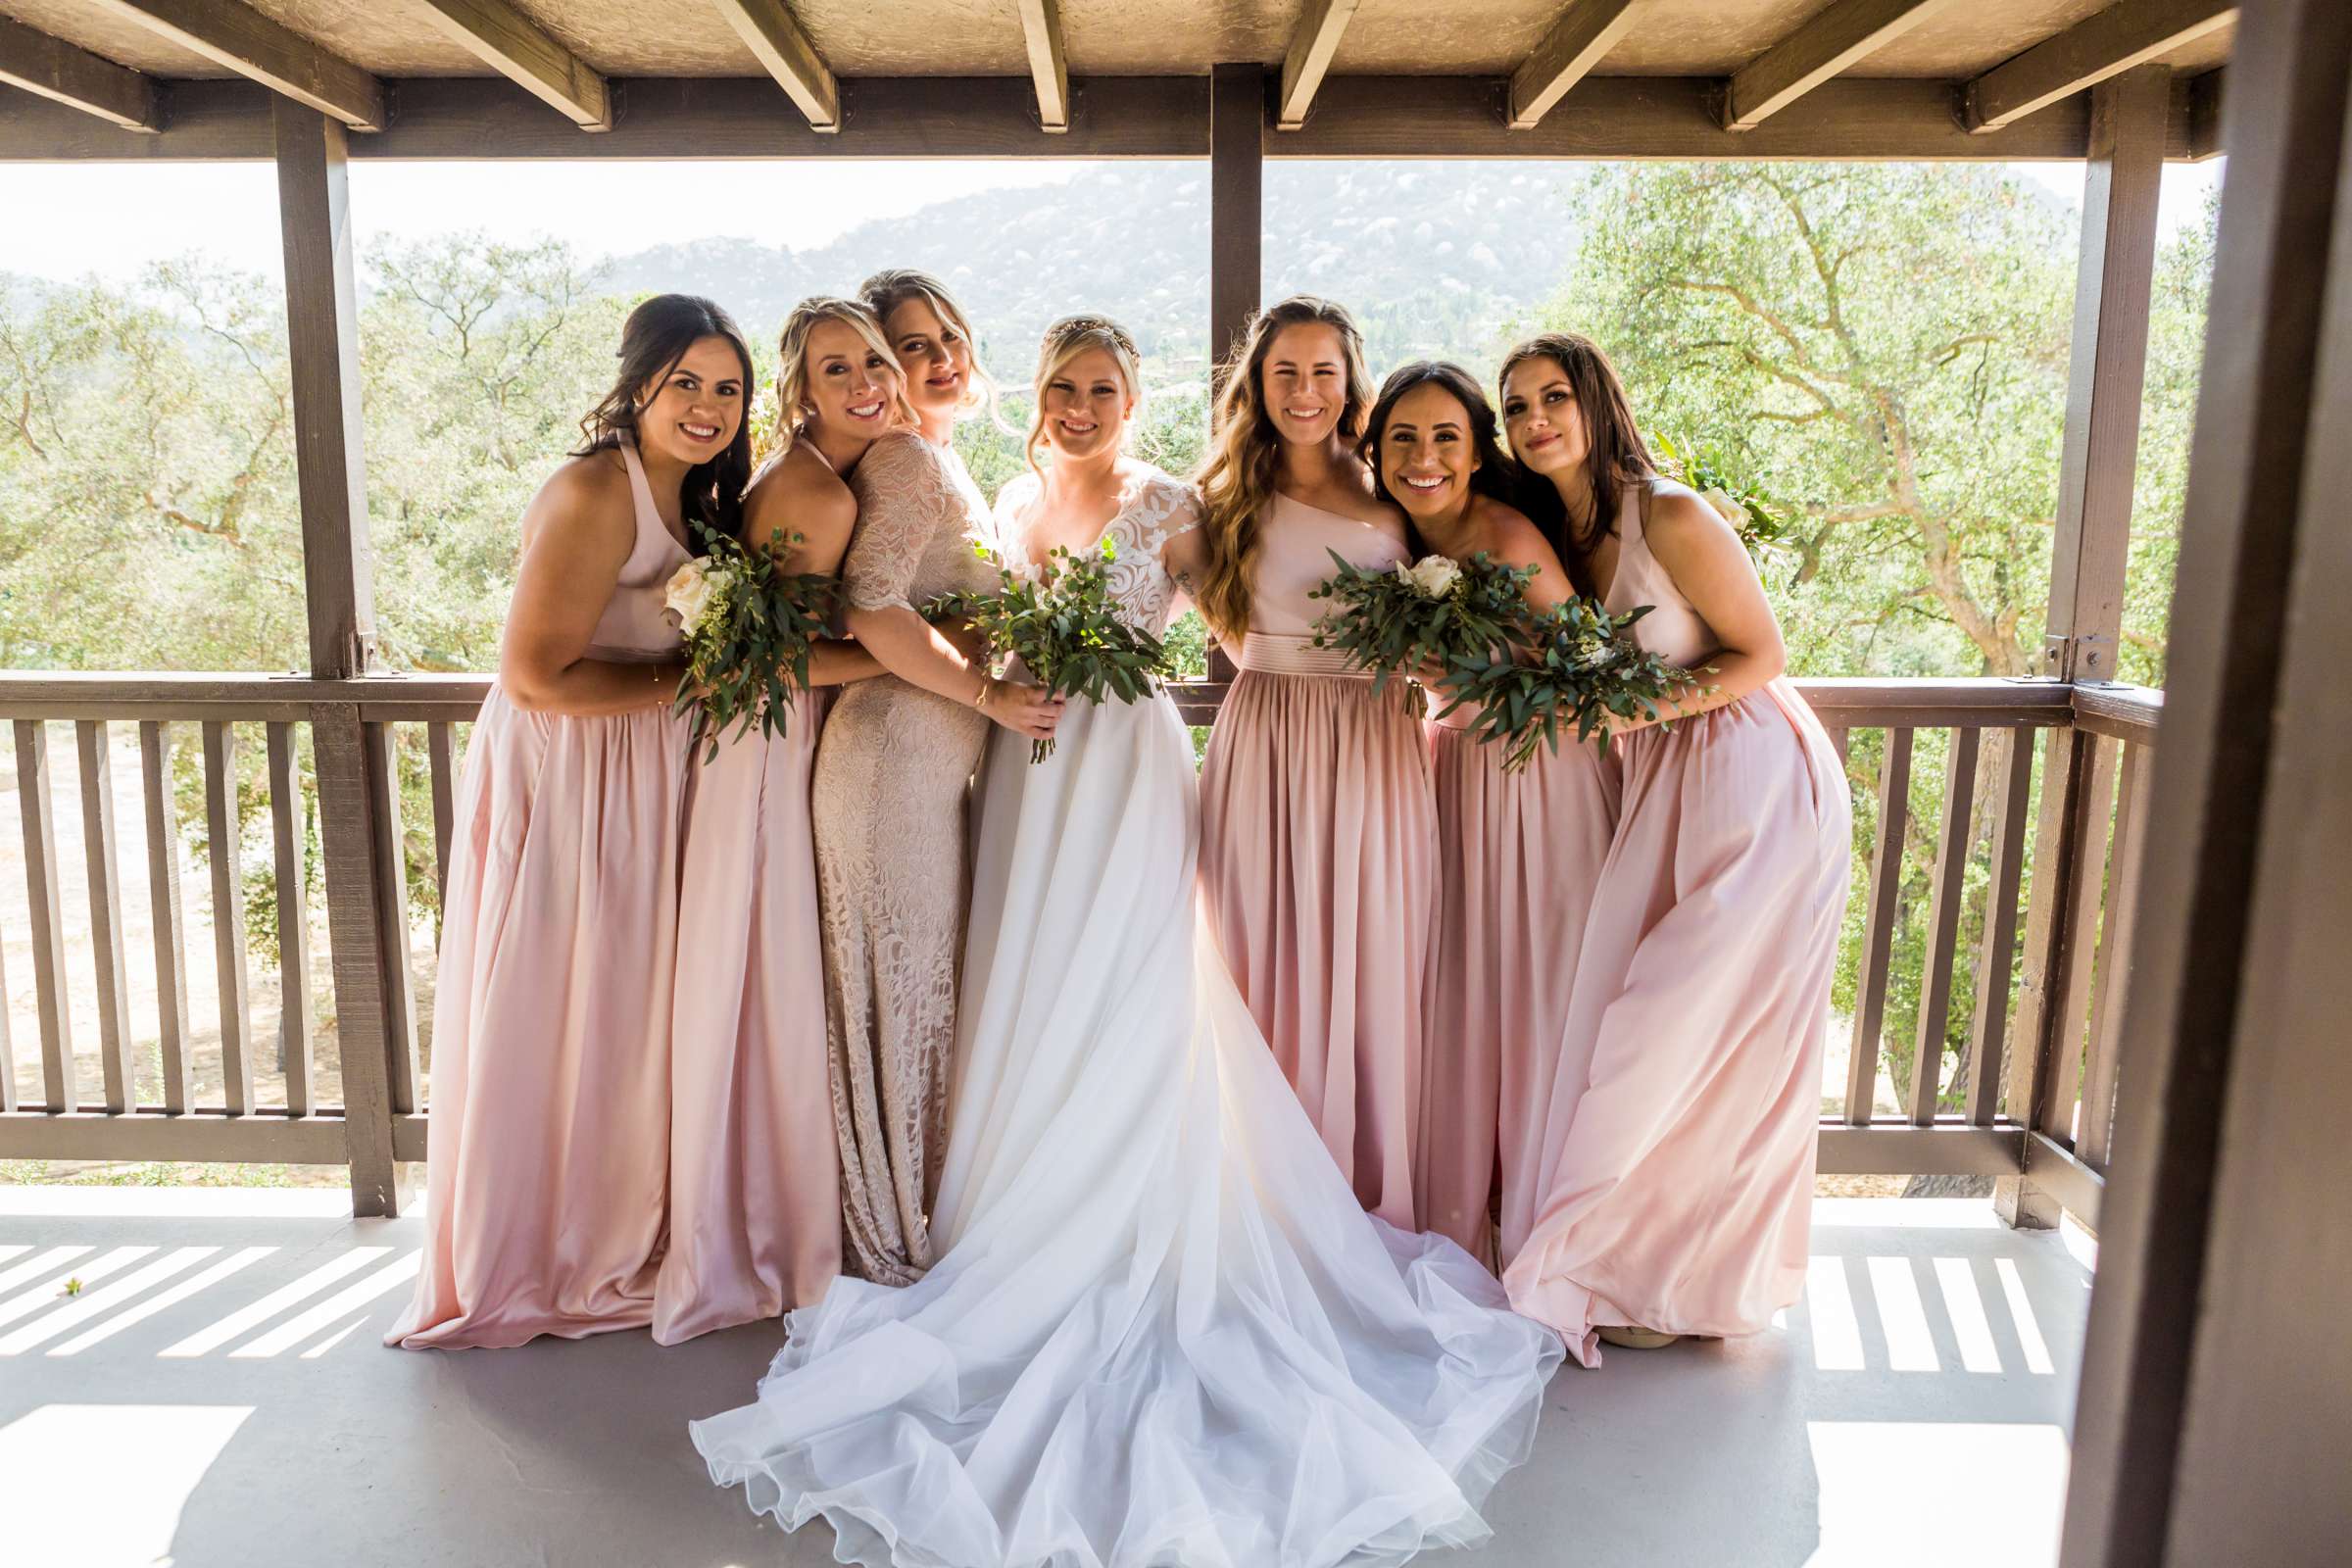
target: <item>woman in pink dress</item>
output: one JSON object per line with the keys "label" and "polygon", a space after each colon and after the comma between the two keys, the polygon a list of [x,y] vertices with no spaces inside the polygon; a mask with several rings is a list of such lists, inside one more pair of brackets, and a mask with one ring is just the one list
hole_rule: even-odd
{"label": "woman in pink dress", "polygon": [[1421,1230],[1412,1190],[1426,1009],[1438,903],[1436,808],[1414,692],[1396,683],[1374,695],[1369,679],[1312,642],[1312,624],[1327,607],[1307,594],[1334,573],[1333,556],[1383,568],[1410,558],[1403,514],[1381,498],[1357,449],[1372,397],[1359,331],[1341,305],[1300,295],[1261,311],[1230,365],[1201,479],[1207,567],[1193,599],[1241,667],[1216,723],[1202,768],[1200,876],[1208,918],[1226,964],[1306,1111],[1363,1205],[1399,1229]]}
{"label": "woman in pink dress", "polygon": [[[692,769],[683,860],[671,1065],[672,1142],[668,1247],[657,1284],[652,1336],[664,1345],[736,1323],[772,1318],[819,1299],[841,1265],[841,1189],[831,1089],[809,790],[826,687],[877,675],[881,666],[852,642],[820,643],[784,733],[722,740],[716,759]],[[858,513],[848,481],[868,447],[890,428],[913,423],[902,374],[873,314],[858,301],[818,296],[794,307],[780,332],[780,447],[744,498],[743,538],[755,549],[783,538],[788,572],[831,574],[839,567]]]}
{"label": "woman in pink dress", "polygon": [[[1491,1216],[1498,1168],[1506,1250],[1526,1233],[1543,1130],[1541,1110],[1550,1092],[1577,951],[1616,819],[1616,771],[1594,746],[1564,743],[1514,774],[1502,770],[1502,748],[1474,740],[1466,730],[1477,710],[1465,705],[1429,724],[1443,874],[1438,962],[1428,1022],[1415,1195],[1420,1222],[1494,1264]],[[1422,360],[1391,373],[1370,416],[1367,447],[1381,494],[1403,508],[1427,547],[1460,564],[1483,553],[1495,564],[1536,568],[1524,594],[1537,610],[1560,604],[1575,591],[1544,531],[1510,503],[1521,486],[1518,468],[1500,448],[1494,410],[1468,370]]]}
{"label": "woman in pink dress", "polygon": [[663,607],[664,585],[693,553],[696,525],[734,534],[751,464],[744,416],[753,364],[739,330],[712,303],[666,294],[640,304],[623,326],[618,383],[582,422],[587,444],[543,486],[524,514],[520,564],[494,683],[470,734],[454,823],[433,1040],[425,1250],[415,1298],[386,1340],[410,1348],[518,1345],[544,1333],[572,1338],[651,1323],[665,1227],[670,1145],[670,1030],[687,729],[672,713],[681,637]]}
{"label": "woman in pink dress", "polygon": [[1785,645],[1760,582],[1737,533],[1700,496],[1660,476],[1641,441],[1620,382],[1601,350],[1581,336],[1545,333],[1512,351],[1502,372],[1504,424],[1515,455],[1552,487],[1560,551],[1614,613],[1653,606],[1633,631],[1642,647],[1694,673],[1656,723],[1622,723],[1612,746],[1623,778],[1619,825],[1594,892],[1544,1117],[1532,1222],[1503,1274],[1514,1306],[1559,1330],[1581,1362],[1597,1364],[1596,1341],[1646,1348],[1682,1336],[1754,1333],[1798,1297],[1805,1274],[1826,1017],[1848,875],[1849,808],[1841,766],[1822,728],[1784,675]]}

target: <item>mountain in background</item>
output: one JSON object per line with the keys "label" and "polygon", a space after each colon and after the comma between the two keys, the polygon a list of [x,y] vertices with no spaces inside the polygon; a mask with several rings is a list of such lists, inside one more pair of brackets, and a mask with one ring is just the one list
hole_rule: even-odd
{"label": "mountain in background", "polygon": [[[1111,315],[1130,329],[1159,377],[1196,377],[1204,369],[1209,225],[1206,167],[1199,162],[1102,165],[1057,185],[975,191],[900,217],[866,221],[824,246],[798,251],[727,237],[669,244],[613,259],[606,276],[621,292],[678,289],[707,294],[728,307],[757,338],[769,345],[789,306],[810,293],[851,293],[868,273],[887,266],[916,266],[941,275],[974,318],[990,368],[1015,380],[1028,372],[1032,346],[1052,318],[1080,309]],[[1512,322],[1555,291],[1572,247],[1569,193],[1579,176],[1576,164],[1461,161],[1367,164],[1278,162],[1266,166],[1264,208],[1264,298],[1313,291],[1348,304],[1364,326],[1374,371],[1419,354],[1489,360]]]}

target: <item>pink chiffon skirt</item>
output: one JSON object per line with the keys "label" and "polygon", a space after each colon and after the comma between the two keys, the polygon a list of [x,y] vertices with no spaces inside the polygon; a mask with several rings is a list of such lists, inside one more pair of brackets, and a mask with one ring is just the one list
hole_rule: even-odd
{"label": "pink chiffon skirt", "polygon": [[516,1346],[542,1334],[572,1338],[650,1323],[664,1228],[670,1146],[669,1041],[686,732],[665,707],[601,718],[524,712],[493,688],[469,736],[453,827],[433,1030],[425,1247],[415,1298],[386,1340],[410,1348]]}
{"label": "pink chiffon skirt", "polygon": [[1567,741],[1515,775],[1502,770],[1500,747],[1476,741],[1458,727],[1472,716],[1466,708],[1429,726],[1443,880],[1438,959],[1426,1039],[1416,1190],[1419,1220],[1492,1265],[1497,1260],[1490,1218],[1499,1178],[1504,1256],[1524,1238],[1534,1210],[1532,1191],[1579,951],[1618,811],[1618,765],[1592,746]]}
{"label": "pink chiffon skirt", "polygon": [[692,771],[683,856],[670,1066],[671,1129],[668,1248],[656,1284],[652,1337],[663,1344],[813,1304],[841,1268],[841,1193],[832,1105],[808,784],[823,711],[822,694],[802,693],[783,736],[722,740],[717,758]]}
{"label": "pink chiffon skirt", "polygon": [[1503,1273],[1514,1307],[1557,1329],[1582,1362],[1596,1365],[1595,1326],[1625,1324],[1716,1337],[1753,1333],[1798,1298],[1804,1277],[1821,1099],[1822,1052],[1848,871],[1850,811],[1839,759],[1803,701],[1784,679],[1723,710],[1618,741],[1624,788],[1618,832],[1593,897],[1545,1118],[1533,1224]]}
{"label": "pink chiffon skirt", "polygon": [[1398,1228],[1414,1232],[1413,1166],[1422,1078],[1422,1030],[1434,958],[1438,890],[1436,813],[1426,743],[1397,687],[1374,695],[1367,680],[1349,676],[1286,674],[1244,668],[1219,713],[1200,778],[1202,843],[1199,871],[1205,909],[1223,959],[1308,1115],[1363,1206]]}

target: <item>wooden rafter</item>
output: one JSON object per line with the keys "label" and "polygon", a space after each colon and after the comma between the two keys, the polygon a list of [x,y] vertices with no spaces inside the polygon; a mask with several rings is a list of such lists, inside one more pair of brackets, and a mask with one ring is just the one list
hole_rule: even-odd
{"label": "wooden rafter", "polygon": [[427,13],[442,31],[490,66],[589,131],[604,131],[612,125],[611,97],[606,78],[506,0],[420,0]]}
{"label": "wooden rafter", "polygon": [[369,73],[236,0],[88,0],[98,10],[137,24],[186,49],[337,120],[355,130],[381,130],[387,122],[382,84]]}
{"label": "wooden rafter", "polygon": [[1302,127],[1316,92],[1329,70],[1342,37],[1358,5],[1358,0],[1308,0],[1287,50],[1283,66],[1276,122],[1277,129],[1294,130]]}
{"label": "wooden rafter", "polygon": [[841,127],[840,94],[836,78],[784,0],[713,0],[713,4],[817,132],[832,133]]}
{"label": "wooden rafter", "polygon": [[2234,22],[2238,7],[2228,0],[2120,0],[2115,4],[1972,80],[1965,89],[1964,117],[1970,131],[1992,131],[2132,68],[2156,59]]}
{"label": "wooden rafter", "polygon": [[1874,53],[1954,0],[1839,0],[1734,74],[1726,90],[1723,123],[1729,130],[1748,130],[1821,84]]}
{"label": "wooden rafter", "polygon": [[1036,91],[1041,128],[1053,134],[1068,131],[1070,105],[1065,48],[1060,21],[1058,0],[1017,0],[1028,60]]}
{"label": "wooden rafter", "polygon": [[161,128],[161,117],[153,79],[0,16],[0,81],[94,116],[129,130],[154,131]]}
{"label": "wooden rafter", "polygon": [[1508,123],[1512,129],[1533,129],[1559,100],[1596,66],[1633,25],[1641,0],[1573,0],[1559,21],[1513,74],[1509,85]]}

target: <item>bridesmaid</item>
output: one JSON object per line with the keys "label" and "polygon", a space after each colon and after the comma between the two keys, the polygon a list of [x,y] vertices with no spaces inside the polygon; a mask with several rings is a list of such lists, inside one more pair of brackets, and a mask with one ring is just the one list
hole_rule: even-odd
{"label": "bridesmaid", "polygon": [[426,1237],[416,1294],[386,1342],[411,1348],[518,1345],[544,1333],[571,1338],[650,1324],[665,1222],[669,1134],[669,1041],[687,730],[671,713],[681,638],[663,610],[663,585],[692,553],[693,524],[735,534],[752,463],[745,411],[752,356],[731,318],[706,299],[662,294],[638,305],[623,326],[618,383],[582,422],[586,443],[539,491],[522,518],[522,553],[497,675],[466,746],[444,915],[432,1070]]}
{"label": "bridesmaid", "polygon": [[[1503,772],[1500,748],[1466,734],[1477,710],[1464,706],[1429,724],[1443,878],[1438,958],[1429,1018],[1415,1193],[1419,1221],[1493,1264],[1491,1214],[1499,1163],[1506,1256],[1528,1227],[1532,1177],[1567,1009],[1569,982],[1616,815],[1616,772],[1593,746],[1565,742],[1516,773]],[[1380,494],[1403,508],[1426,546],[1459,563],[1484,552],[1496,564],[1537,568],[1524,593],[1532,607],[1547,610],[1574,595],[1569,577],[1544,532],[1510,504],[1520,487],[1515,464],[1501,451],[1493,408],[1469,372],[1452,364],[1421,361],[1391,373],[1370,416],[1367,447]]]}
{"label": "bridesmaid", "polygon": [[868,1280],[911,1284],[933,1260],[927,1219],[943,1154],[966,885],[965,797],[991,719],[1033,739],[1051,735],[1061,706],[1028,685],[999,680],[921,616],[916,607],[944,592],[994,590],[997,574],[974,552],[989,536],[987,507],[950,438],[956,418],[985,401],[967,319],[936,278],[899,269],[870,276],[860,290],[898,362],[917,427],[882,435],[861,458],[852,481],[859,517],[842,568],[849,629],[886,673],[851,687],[835,706],[817,755],[810,797],[823,933],[828,1041],[849,1260]]}
{"label": "bridesmaid", "polygon": [[1822,728],[1786,677],[1782,633],[1737,533],[1694,492],[1662,478],[1644,448],[1613,367],[1590,339],[1554,332],[1523,343],[1503,363],[1504,424],[1519,461],[1549,483],[1559,552],[1615,612],[1654,606],[1633,630],[1642,647],[1699,674],[1669,707],[1670,726],[1623,722],[1612,749],[1623,771],[1621,819],[1595,889],[1545,1117],[1531,1226],[1503,1275],[1514,1306],[1559,1330],[1585,1365],[1597,1364],[1595,1342],[1648,1348],[1680,1336],[1752,1334],[1798,1298],[1805,1274],[1825,1022],[1848,877],[1849,810],[1842,769]]}
{"label": "bridesmaid", "polygon": [[[808,788],[824,705],[814,690],[798,696],[784,734],[722,741],[717,759],[692,769],[683,861],[671,1071],[672,1117],[669,1249],[657,1283],[652,1336],[663,1345],[815,1302],[841,1268],[841,1188],[831,1094]],[[784,537],[786,571],[830,574],[838,569],[858,515],[847,478],[878,436],[913,419],[899,368],[872,315],[859,302],[818,296],[793,308],[779,341],[779,449],[744,497],[744,541],[757,550]],[[809,685],[819,689],[876,675],[881,666],[853,643],[823,642],[810,660]]]}
{"label": "bridesmaid", "polygon": [[1437,834],[1429,760],[1409,687],[1393,685],[1375,697],[1369,681],[1312,643],[1311,626],[1326,607],[1306,595],[1333,573],[1333,552],[1360,565],[1386,567],[1410,558],[1404,514],[1381,498],[1357,449],[1372,397],[1359,331],[1343,306],[1298,295],[1260,312],[1230,365],[1202,475],[1206,566],[1195,602],[1241,667],[1211,737],[1202,770],[1200,879],[1209,922],[1230,971],[1325,1144],[1365,1207],[1401,1229],[1419,1230],[1412,1191],[1426,993],[1435,947]]}

